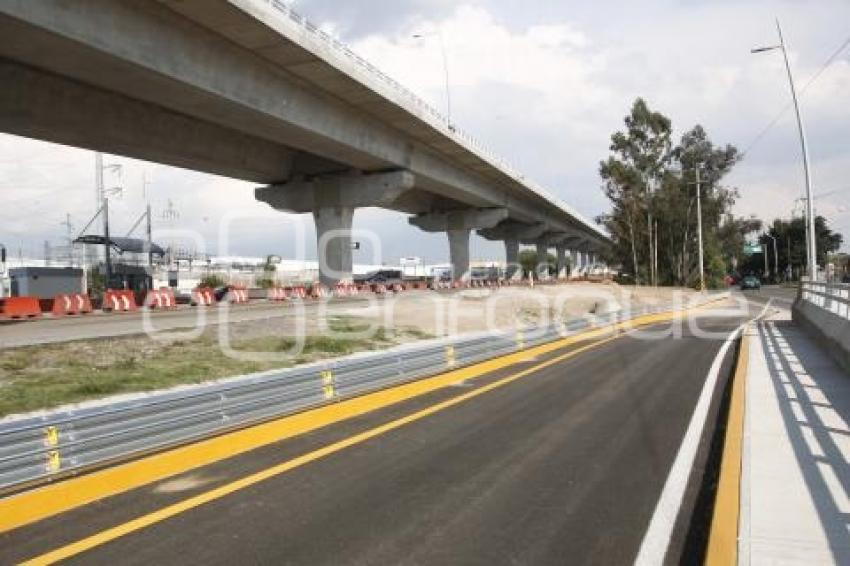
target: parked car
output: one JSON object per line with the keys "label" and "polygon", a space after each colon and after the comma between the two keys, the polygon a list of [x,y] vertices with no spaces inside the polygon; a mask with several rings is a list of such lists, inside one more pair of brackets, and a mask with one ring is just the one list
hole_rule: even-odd
{"label": "parked car", "polygon": [[741,279],[740,284],[740,289],[743,290],[749,290],[747,289],[758,290],[761,286],[761,282],[757,276],[751,275],[747,275]]}
{"label": "parked car", "polygon": [[355,275],[353,278],[354,283],[359,284],[382,284],[389,285],[402,283],[402,271],[399,269],[380,269],[361,275]]}

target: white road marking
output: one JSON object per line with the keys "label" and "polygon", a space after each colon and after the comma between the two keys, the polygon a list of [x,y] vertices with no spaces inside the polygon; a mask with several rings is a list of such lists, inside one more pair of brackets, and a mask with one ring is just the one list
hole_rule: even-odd
{"label": "white road marking", "polygon": [[729,335],[721,347],[711,366],[684,437],[670,471],[642,542],[635,564],[641,566],[658,565],[663,563],[681,505],[688,480],[696,455],[707,417],[713,392],[715,388],[722,363],[731,345],[746,325],[742,324]]}

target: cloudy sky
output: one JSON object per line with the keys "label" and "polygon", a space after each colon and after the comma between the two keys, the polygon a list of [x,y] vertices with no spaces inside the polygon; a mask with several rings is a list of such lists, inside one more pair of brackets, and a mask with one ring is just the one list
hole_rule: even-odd
{"label": "cloudy sky", "polygon": [[[481,140],[517,168],[591,218],[607,210],[596,169],[607,153],[609,140],[637,95],[672,118],[677,136],[695,124],[702,124],[716,143],[734,143],[747,155],[727,181],[742,193],[735,212],[764,218],[789,217],[804,189],[797,134],[781,57],[777,52],[751,56],[750,47],[776,43],[775,16],[782,20],[799,89],[807,85],[801,97],[813,164],[817,211],[850,238],[850,47],[845,48],[827,69],[822,65],[850,36],[850,3],[845,0],[679,0],[570,2],[487,0],[450,1],[444,0],[298,0],[296,8],[443,111],[447,105],[439,35],[445,43],[454,122]],[[199,233],[209,251],[239,255],[315,255],[310,217],[280,214],[253,201],[251,184],[109,155],[106,162],[122,164],[121,176],[107,172],[107,185],[125,189],[113,205],[118,233],[128,229],[148,199],[152,203],[159,240],[182,228]],[[63,223],[69,213],[75,231],[81,229],[95,208],[93,153],[0,134],[0,240],[14,253],[40,257],[44,239],[60,244],[67,231]],[[407,226],[404,215],[371,209],[357,212],[354,227],[375,229],[383,242],[382,261],[393,262],[400,256],[419,255],[434,262],[446,259],[447,245],[442,236],[425,234]],[[502,258],[501,246],[474,238],[474,258]],[[226,242],[219,238],[224,225],[231,236]],[[296,242],[307,241],[306,252]]]}

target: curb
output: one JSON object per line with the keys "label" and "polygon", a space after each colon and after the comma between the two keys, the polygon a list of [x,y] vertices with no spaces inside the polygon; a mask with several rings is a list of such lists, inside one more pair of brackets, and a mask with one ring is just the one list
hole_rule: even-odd
{"label": "curb", "polygon": [[744,421],[749,353],[749,337],[745,330],[742,334],[733,376],[732,391],[726,427],[720,471],[705,560],[705,564],[716,565],[736,565],[738,561],[738,534],[740,519],[740,507]]}

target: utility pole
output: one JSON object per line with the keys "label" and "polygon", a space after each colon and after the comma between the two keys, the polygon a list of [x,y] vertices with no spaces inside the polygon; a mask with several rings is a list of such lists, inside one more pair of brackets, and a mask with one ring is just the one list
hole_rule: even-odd
{"label": "utility pole", "polygon": [[153,274],[153,262],[152,239],[151,205],[148,203],[146,207],[146,231],[148,254],[148,265],[150,269],[152,278]]}
{"label": "utility pole", "polygon": [[654,256],[653,260],[654,264],[655,280],[655,286],[658,287],[658,222],[656,219],[655,223],[654,234]]}
{"label": "utility pole", "polygon": [[701,201],[701,185],[699,164],[695,168],[695,174],[697,206],[698,226],[698,241],[699,253],[698,251],[699,263],[700,289],[703,292],[706,288],[705,284],[704,263],[703,236],[702,224]]}
{"label": "utility pole", "polygon": [[768,247],[765,242],[762,247],[764,262],[764,279],[767,279],[769,275],[768,257],[767,255],[768,251]]}
{"label": "utility pole", "polygon": [[105,272],[105,289],[109,289],[112,277],[112,269],[110,247],[109,215],[109,200],[105,197],[103,200],[103,207],[102,211],[104,220],[104,224]]}

